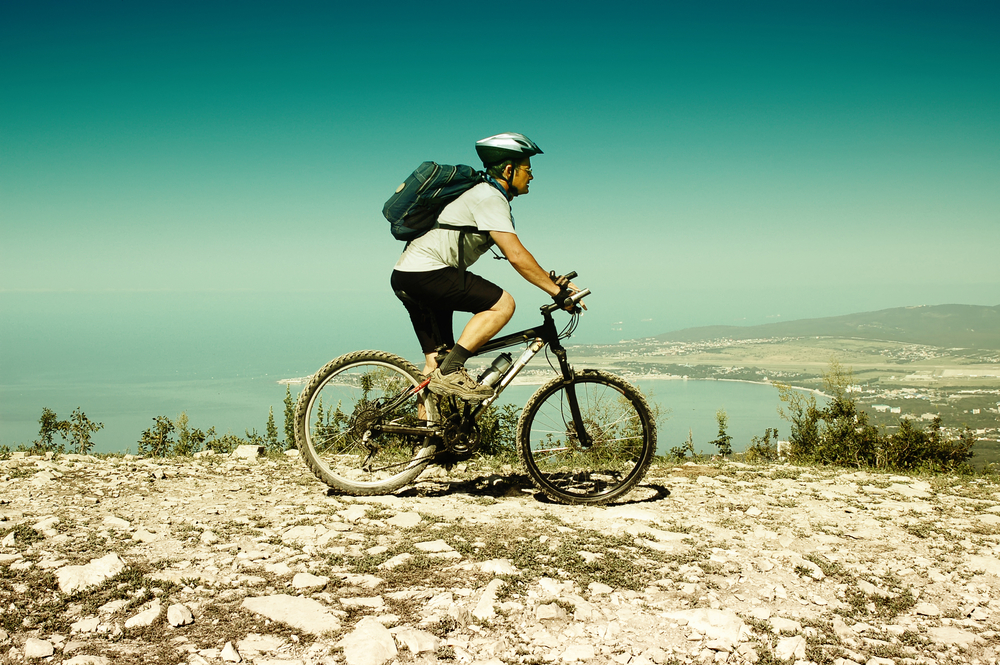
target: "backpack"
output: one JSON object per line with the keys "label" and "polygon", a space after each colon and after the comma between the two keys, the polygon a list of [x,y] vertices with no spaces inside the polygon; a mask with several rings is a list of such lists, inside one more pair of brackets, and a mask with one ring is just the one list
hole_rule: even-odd
{"label": "backpack", "polygon": [[390,223],[392,235],[398,240],[411,241],[423,235],[435,226],[438,216],[443,208],[475,185],[485,181],[485,174],[467,165],[440,165],[430,160],[421,164],[396,190],[383,207],[383,214]]}

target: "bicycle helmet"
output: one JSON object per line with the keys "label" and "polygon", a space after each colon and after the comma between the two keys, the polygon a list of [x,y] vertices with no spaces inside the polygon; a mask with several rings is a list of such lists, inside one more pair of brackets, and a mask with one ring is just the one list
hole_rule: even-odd
{"label": "bicycle helmet", "polygon": [[485,167],[489,167],[507,160],[522,160],[543,152],[536,144],[527,137],[520,133],[506,132],[482,139],[476,142],[476,150]]}

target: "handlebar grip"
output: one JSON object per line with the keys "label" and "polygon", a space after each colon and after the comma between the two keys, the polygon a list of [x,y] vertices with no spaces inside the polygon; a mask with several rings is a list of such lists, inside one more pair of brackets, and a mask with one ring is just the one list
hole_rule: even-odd
{"label": "handlebar grip", "polygon": [[571,271],[571,272],[567,274],[564,276],[567,280],[571,280],[578,276],[578,273],[575,271]]}

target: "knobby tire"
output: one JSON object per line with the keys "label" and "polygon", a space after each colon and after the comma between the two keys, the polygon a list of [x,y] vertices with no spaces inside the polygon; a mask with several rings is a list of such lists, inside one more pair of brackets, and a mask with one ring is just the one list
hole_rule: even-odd
{"label": "knobby tire", "polygon": [[[436,449],[435,440],[430,436],[389,434],[378,430],[379,423],[393,423],[408,426],[419,426],[424,423],[417,418],[418,397],[412,395],[390,411],[385,407],[396,398],[421,382],[420,373],[413,364],[393,354],[377,351],[358,351],[334,359],[315,374],[298,397],[294,416],[295,438],[302,458],[317,477],[332,488],[349,495],[373,495],[391,493],[412,482],[424,469],[434,456]],[[426,399],[427,419],[436,420],[436,406],[433,399]]]}
{"label": "knobby tire", "polygon": [[535,486],[555,502],[577,504],[602,504],[621,498],[643,479],[652,461],[656,446],[656,422],[643,395],[632,385],[616,376],[599,370],[583,370],[576,373],[572,381],[581,410],[585,428],[592,439],[591,446],[584,446],[577,435],[566,396],[567,384],[561,376],[540,387],[526,405],[518,424],[517,437],[519,454]]}

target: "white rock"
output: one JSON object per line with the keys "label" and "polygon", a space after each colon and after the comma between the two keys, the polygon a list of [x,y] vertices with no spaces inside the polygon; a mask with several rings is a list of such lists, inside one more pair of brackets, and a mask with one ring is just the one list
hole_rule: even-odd
{"label": "white rock", "polygon": [[592,595],[605,595],[610,594],[613,590],[613,588],[605,584],[597,582],[592,582],[588,585],[588,589]]}
{"label": "white rock", "polygon": [[559,660],[563,662],[574,662],[591,660],[595,658],[596,654],[594,647],[588,644],[584,645],[578,644],[574,644],[567,647],[559,656]]}
{"label": "white rock", "polygon": [[264,446],[256,445],[239,445],[231,454],[232,457],[247,459],[254,459],[263,456],[265,452]]}
{"label": "white rock", "polygon": [[292,587],[299,590],[318,590],[324,588],[331,578],[324,576],[318,576],[307,573],[297,573],[293,578],[292,583]]}
{"label": "white rock", "polygon": [[138,613],[127,620],[124,625],[125,629],[146,627],[151,625],[158,617],[161,611],[161,607],[159,599],[155,599],[149,609]]}
{"label": "white rock", "polygon": [[411,653],[416,654],[423,652],[435,652],[441,644],[441,640],[437,637],[429,632],[410,627],[401,627],[389,630]]}
{"label": "white rock", "polygon": [[447,552],[454,551],[444,540],[439,540],[417,543],[413,546],[422,551],[430,553]]}
{"label": "white rock", "polygon": [[320,603],[312,599],[281,594],[272,596],[252,597],[244,599],[242,606],[250,611],[276,621],[280,621],[311,634],[320,635],[325,632],[338,630],[340,626],[339,620],[334,616]]}
{"label": "white rock", "polygon": [[278,650],[285,644],[285,640],[276,636],[270,635],[261,635],[251,633],[244,639],[239,641],[237,648],[241,654],[250,652],[261,653],[266,653]]}
{"label": "white rock", "polygon": [[225,662],[241,663],[243,660],[241,656],[231,642],[227,642],[219,655]]}
{"label": "white rock", "polygon": [[421,516],[415,512],[402,512],[385,521],[388,525],[400,528],[411,528],[417,526],[421,521]]}
{"label": "white rock", "polygon": [[200,541],[202,544],[210,546],[218,542],[219,540],[218,536],[210,529],[207,529],[201,533],[200,537]]}
{"label": "white rock", "polygon": [[689,628],[708,638],[722,640],[734,645],[739,642],[740,635],[746,628],[744,622],[733,612],[721,610],[698,608],[700,609],[676,611],[668,613],[666,618],[672,618],[676,620],[686,622]]}
{"label": "white rock", "polygon": [[774,650],[774,657],[781,660],[804,659],[806,654],[806,641],[804,637],[800,635],[786,638],[779,640]]}
{"label": "white rock", "polygon": [[147,543],[157,542],[162,537],[149,531],[144,528],[140,528],[132,535],[132,539],[140,542]]}
{"label": "white rock", "polygon": [[100,624],[100,620],[97,616],[92,618],[82,619],[70,624],[71,633],[89,633],[96,632]]}
{"label": "white rock", "polygon": [[481,571],[498,575],[517,575],[520,573],[513,564],[507,559],[494,559],[479,563],[477,566]]}
{"label": "white rock", "polygon": [[406,552],[394,556],[378,565],[377,568],[381,570],[391,570],[404,564],[408,561],[413,558],[413,554]]}
{"label": "white rock", "polygon": [[972,571],[976,571],[981,570],[988,574],[996,576],[1000,576],[1000,559],[990,556],[969,556],[966,562],[967,568]]}
{"label": "white rock", "polygon": [[932,641],[936,643],[950,646],[969,647],[981,638],[972,633],[953,626],[928,627],[927,632]]}
{"label": "white rock", "polygon": [[775,633],[779,634],[783,632],[796,633],[802,633],[802,627],[799,622],[779,617],[774,617],[769,620]]}
{"label": "white rock", "polygon": [[60,590],[69,595],[75,591],[97,585],[125,570],[125,563],[115,554],[113,553],[99,559],[93,559],[87,565],[66,566],[57,570],[56,575]]}
{"label": "white rock", "polygon": [[395,658],[398,653],[392,634],[378,620],[367,617],[358,622],[354,630],[342,639],[338,644],[343,648],[345,659],[348,665],[381,665]]}
{"label": "white rock", "polygon": [[131,527],[131,523],[124,519],[112,516],[106,516],[103,521],[103,525],[108,528],[120,530],[126,530]]}
{"label": "white rock", "polygon": [[495,579],[488,584],[475,608],[472,613],[475,618],[483,621],[487,621],[495,617],[496,614],[494,606],[496,602],[496,595],[503,585],[503,580]]}
{"label": "white rock", "polygon": [[35,659],[46,658],[55,654],[55,650],[53,644],[45,640],[34,638],[28,638],[25,642],[23,647],[25,659]]}
{"label": "white rock", "polygon": [[173,604],[168,607],[167,614],[167,620],[169,624],[174,627],[178,627],[193,624],[195,620],[193,614],[189,608],[182,604]]}
{"label": "white rock", "polygon": [[916,604],[913,609],[914,613],[919,615],[936,617],[942,615],[940,610],[935,604],[925,602]]}

